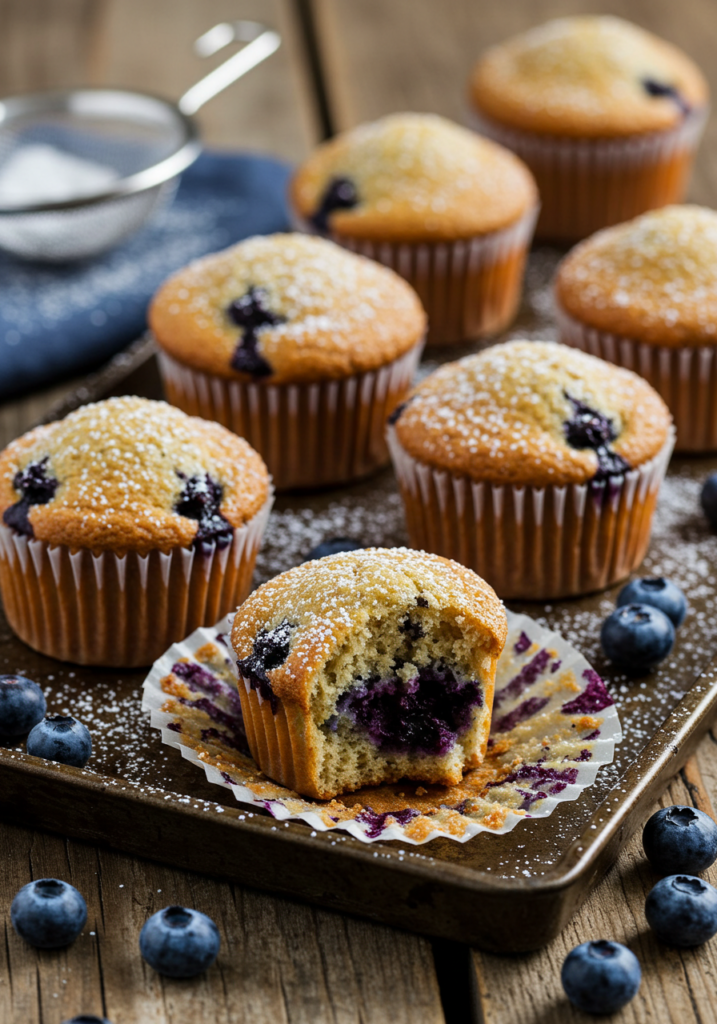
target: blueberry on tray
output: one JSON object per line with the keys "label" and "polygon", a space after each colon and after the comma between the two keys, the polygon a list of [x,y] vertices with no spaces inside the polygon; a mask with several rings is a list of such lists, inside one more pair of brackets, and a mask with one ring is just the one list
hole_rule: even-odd
{"label": "blueberry on tray", "polygon": [[684,594],[676,585],[662,577],[647,577],[632,581],[622,588],[617,599],[618,608],[632,603],[645,604],[658,608],[670,619],[676,629],[684,622],[687,609],[687,602]]}
{"label": "blueberry on tray", "polygon": [[618,608],[604,621],[601,631],[601,642],[604,653],[616,666],[632,674],[646,674],[666,657],[671,651],[675,637],[674,626],[668,617],[657,608],[646,604],[629,604]]}
{"label": "blueberry on tray", "polygon": [[706,813],[688,806],[677,805],[661,809],[651,816],[643,830],[643,848],[648,859],[655,870],[665,875],[681,873],[695,875],[709,867],[717,858],[717,825]]}
{"label": "blueberry on tray", "polygon": [[700,500],[703,511],[711,526],[717,528],[717,472],[708,477],[702,487]]}
{"label": "blueberry on tray", "polygon": [[596,1014],[607,1014],[612,1013],[624,1006],[636,995],[641,982],[641,969],[636,956],[625,946],[614,941],[600,940],[583,943],[572,950],[563,963],[561,978],[564,990],[571,1003],[584,1012]]}
{"label": "blueberry on tray", "polygon": [[42,720],[46,712],[46,702],[42,690],[35,682],[21,675],[0,675],[0,739],[4,739],[26,735],[36,724]]}
{"label": "blueberry on tray", "polygon": [[83,724],[69,716],[56,715],[45,719],[33,728],[27,740],[26,748],[29,755],[77,767],[83,767],[90,758],[92,751],[92,743],[89,731]]}
{"label": "blueberry on tray", "polygon": [[361,542],[352,538],[338,537],[336,538],[331,538],[322,542],[311,550],[306,556],[304,561],[314,560],[338,553],[347,552],[364,548],[366,546]]}
{"label": "blueberry on tray", "polygon": [[648,924],[659,939],[667,945],[679,947],[692,947],[707,942],[717,931],[717,890],[701,879],[690,875],[674,874],[659,881],[647,896],[645,911]]}
{"label": "blueberry on tray", "polygon": [[32,946],[47,949],[64,947],[73,942],[81,932],[87,920],[87,907],[84,899],[77,889],[69,883],[51,878],[30,882],[18,891],[11,905],[11,920],[17,934]]}
{"label": "blueberry on tray", "polygon": [[201,973],[213,964],[217,957],[220,945],[220,936],[216,925],[208,916],[198,911],[177,906],[169,906],[150,917],[141,930],[139,943],[140,952],[148,964],[161,975],[177,978],[189,978]]}

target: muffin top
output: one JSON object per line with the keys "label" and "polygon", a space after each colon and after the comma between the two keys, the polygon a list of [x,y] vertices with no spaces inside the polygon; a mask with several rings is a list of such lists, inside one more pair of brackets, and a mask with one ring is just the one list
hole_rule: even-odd
{"label": "muffin top", "polygon": [[565,311],[589,326],[649,343],[672,345],[717,345],[717,212],[696,206],[672,206],[648,213],[628,222],[599,232],[575,247],[561,263],[556,278],[556,297]]}
{"label": "muffin top", "polygon": [[160,289],[150,306],[149,323],[160,346],[184,365],[226,378],[278,383],[306,383],[343,378],[379,368],[404,354],[420,340],[426,329],[426,316],[414,290],[391,270],[322,239],[299,234],[256,236],[225,250],[197,260],[170,278]]}
{"label": "muffin top", "polygon": [[410,113],[392,115],[345,132],[320,146],[299,169],[291,182],[291,197],[295,210],[319,232],[380,241],[432,241],[465,239],[507,227],[537,204],[537,190],[530,171],[516,156],[500,146],[439,116]]}
{"label": "muffin top", "polygon": [[481,112],[503,124],[537,133],[583,137],[619,136],[666,130],[680,123],[691,110],[706,106],[709,88],[699,68],[681,51],[650,33],[620,18],[605,16],[579,16],[554,20],[489,49],[475,67],[470,82],[471,100]]}
{"label": "muffin top", "polygon": [[11,443],[0,455],[0,519],[18,533],[52,544],[114,553],[164,551],[191,546],[201,550],[214,543],[221,548],[232,542],[232,530],[248,522],[265,504],[270,491],[270,476],[260,456],[243,440],[217,424],[189,416],[166,403],[125,396],[83,406],[60,421],[38,427]]}
{"label": "muffin top", "polygon": [[659,395],[637,375],[571,348],[553,343],[520,340],[499,345],[440,368],[416,387],[394,420],[396,433],[402,447],[413,457],[432,466],[488,483],[538,487],[600,481],[619,475],[658,454],[668,436],[672,417]]}
{"label": "muffin top", "polygon": [[495,658],[501,654],[508,630],[504,607],[491,587],[470,569],[440,556],[403,548],[384,549],[378,548],[342,553],[306,562],[276,577],[259,587],[238,609],[232,631],[232,644],[239,660],[260,652],[274,696],[295,701],[308,710],[314,677],[350,636],[366,628],[370,622],[390,618],[408,605],[453,612],[463,631],[472,627],[480,636],[483,649]]}

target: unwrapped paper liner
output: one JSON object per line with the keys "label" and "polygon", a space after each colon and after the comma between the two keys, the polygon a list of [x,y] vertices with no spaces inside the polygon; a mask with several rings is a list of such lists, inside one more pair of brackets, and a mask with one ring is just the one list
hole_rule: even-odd
{"label": "unwrapped paper liner", "polygon": [[578,799],[583,789],[593,784],[600,767],[613,761],[615,744],[623,738],[615,705],[600,677],[572,645],[527,616],[508,613],[509,636],[497,668],[495,699],[488,756],[484,765],[467,773],[460,785],[448,787],[404,783],[369,788],[326,802],[301,797],[264,776],[250,757],[243,728],[235,662],[230,652],[231,614],[214,627],[198,629],[183,642],[172,646],[154,665],[144,684],[143,710],[151,712],[151,725],[161,731],[163,743],[179,749],[184,757],[204,770],[208,781],[230,789],[239,803],[269,812],[278,820],[299,820],[317,831],[340,829],[365,842],[397,840],[418,846],[440,836],[463,842],[482,832],[501,834],[511,831],[523,818],[546,817],[562,802]]}

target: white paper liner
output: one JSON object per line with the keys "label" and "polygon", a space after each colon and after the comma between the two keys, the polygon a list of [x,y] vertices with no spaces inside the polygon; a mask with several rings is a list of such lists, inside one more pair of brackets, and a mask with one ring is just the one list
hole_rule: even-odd
{"label": "white paper liner", "polygon": [[672,413],[677,431],[676,451],[704,452],[717,450],[717,336],[714,345],[681,347],[642,342],[581,324],[570,316],[556,300],[555,306],[560,335],[560,341],[639,374],[661,395]]}
{"label": "white paper liner", "polygon": [[[357,794],[327,802],[303,798],[264,777],[251,758],[236,749],[245,743],[234,661],[227,645],[234,615],[228,616],[212,628],[198,629],[182,643],[174,644],[154,665],[144,684],[143,709],[151,713],[151,725],[161,731],[162,740],[204,771],[208,781],[230,789],[238,803],[268,811],[278,820],[299,820],[317,831],[342,830],[365,842],[398,840],[418,846],[440,836],[463,842],[482,832],[505,834],[526,818],[549,816],[559,803],[577,799],[585,788],[593,784],[600,766],[611,763],[622,734],[616,708],[601,679],[579,652],[558,635],[528,617],[508,612],[509,631],[506,646],[497,666],[496,689],[489,757],[486,765],[467,773],[461,786],[417,786],[414,782],[366,789]],[[189,666],[175,671],[178,662]],[[366,813],[376,804],[380,811]]]}
{"label": "white paper liner", "polygon": [[413,458],[400,444],[394,425],[389,427],[386,435],[404,503],[411,546],[456,560],[483,576],[503,599],[545,599],[573,596],[599,590],[627,576],[645,558],[654,507],[674,446],[675,432],[673,426],[660,453],[640,466],[606,482],[538,487],[522,487],[479,482],[434,468]]}
{"label": "white paper liner", "polygon": [[27,537],[0,523],[0,583],[7,620],[20,638],[32,647],[58,659],[86,664],[127,667],[150,664],[166,644],[197,622],[211,620],[228,607],[235,606],[249,591],[255,559],[267,524],[274,497],[272,487],[263,506],[245,526],[233,530],[232,543],[221,549],[212,544],[202,553],[191,547],[174,549],[166,554],[157,550],[141,555],[133,551],[121,556],[108,551],[97,554],[85,549],[76,550]]}
{"label": "white paper liner", "polygon": [[[429,317],[428,344],[449,344],[478,338],[501,330],[511,322],[516,312],[523,280],[524,258],[532,239],[539,210],[536,205],[514,224],[502,229],[468,239],[451,242],[382,242],[356,238],[331,232],[321,234],[348,250],[376,261],[398,273],[416,290]],[[292,217],[295,228],[305,233],[318,234],[316,228],[307,220],[294,213]],[[498,270],[517,256],[512,272],[504,276]]]}
{"label": "white paper liner", "polygon": [[[696,152],[710,109],[704,107],[692,111],[673,129],[619,138],[576,138],[546,135],[505,126],[480,114],[473,107],[466,110],[466,120],[470,127],[511,150],[525,162],[537,178],[543,205],[537,228],[537,236],[578,240],[603,227],[629,219],[651,209],[683,200],[686,189],[689,167],[681,175],[667,174],[664,180],[643,180],[638,183],[629,176],[644,170],[648,173],[682,154],[686,156]],[[600,189],[589,182],[591,173],[603,176]]]}
{"label": "white paper liner", "polygon": [[389,459],[384,437],[385,420],[392,408],[403,400],[411,385],[424,345],[422,340],[398,359],[376,370],[322,383],[272,385],[228,379],[202,372],[180,363],[160,349],[158,358],[169,400],[187,413],[216,421],[246,439],[265,459],[277,489],[320,486],[348,482],[368,475],[387,463]]}

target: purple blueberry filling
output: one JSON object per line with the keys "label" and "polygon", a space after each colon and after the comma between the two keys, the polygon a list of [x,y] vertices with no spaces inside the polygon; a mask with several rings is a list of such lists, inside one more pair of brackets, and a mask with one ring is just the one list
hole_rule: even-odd
{"label": "purple blueberry filling", "polygon": [[612,477],[623,475],[631,468],[624,458],[610,449],[610,445],[617,437],[612,421],[608,417],[566,394],[573,408],[573,416],[564,425],[566,441],[572,447],[578,449],[589,449],[595,451],[598,461],[598,469],[593,478],[594,482],[606,481]]}
{"label": "purple blueberry filling", "polygon": [[522,631],[518,640],[514,645],[514,652],[517,654],[521,654],[527,651],[531,646],[532,642],[526,633]]}
{"label": "purple blueberry filling", "polygon": [[17,472],[13,479],[13,487],[22,494],[22,498],[3,512],[3,522],[19,533],[29,537],[34,537],[33,527],[29,520],[28,515],[31,506],[45,504],[52,500],[59,483],[57,479],[47,475],[46,468],[49,459],[49,455],[38,461],[30,463],[25,469]]}
{"label": "purple blueberry filling", "polygon": [[260,328],[276,326],[285,322],[284,317],[269,310],[265,304],[267,296],[265,290],[252,286],[245,295],[233,301],[226,312],[236,325],[244,329],[243,336],[234,351],[230,363],[235,370],[247,373],[259,378],[271,375],[272,369],[268,362],[258,351],[258,332]]}
{"label": "purple blueberry filling", "polygon": [[691,111],[691,106],[684,98],[678,88],[672,85],[649,78],[642,79],[642,85],[645,90],[651,97],[660,98],[669,98],[673,100],[684,116],[688,115]]}
{"label": "purple blueberry filling", "polygon": [[496,709],[507,700],[517,699],[522,693],[534,684],[546,668],[551,656],[547,649],[541,649],[536,654],[507,685],[495,694],[494,707]]}
{"label": "purple blueberry filling", "polygon": [[578,697],[562,706],[561,710],[562,714],[593,714],[613,705],[614,701],[608,692],[603,681],[593,669],[586,669],[583,673],[583,677],[587,680],[588,684],[586,688]]}
{"label": "purple blueberry filling", "polygon": [[208,474],[189,477],[177,470],[177,476],[185,483],[173,510],[183,516],[197,521],[199,525],[191,545],[199,550],[206,550],[214,543],[219,548],[227,547],[233,539],[233,528],[221,513],[222,487]]}
{"label": "purple blueberry filling", "polygon": [[253,652],[248,658],[238,660],[238,667],[242,675],[249,681],[251,688],[258,691],[262,699],[269,701],[274,714],[278,708],[278,699],[273,691],[267,673],[283,664],[289,653],[292,630],[296,627],[285,620],[271,630],[261,630],[254,639]]}
{"label": "purple blueberry filling", "polygon": [[367,825],[366,835],[370,838],[375,838],[380,835],[387,825],[389,818],[393,818],[398,824],[404,826],[420,814],[418,810],[409,808],[402,810],[391,812],[385,812],[380,814],[367,807],[356,815],[356,820]]}
{"label": "purple blueberry filling", "polygon": [[[450,668],[438,663],[420,668],[418,675],[406,683],[398,678],[374,679],[352,688],[340,697],[336,705],[337,716],[349,719],[356,729],[366,734],[383,754],[417,754],[421,756],[441,756],[450,751],[459,736],[467,731],[472,724],[473,708],[483,706],[482,688],[477,681],[460,681]],[[331,727],[334,715],[327,724]]]}
{"label": "purple blueberry filling", "polygon": [[399,625],[399,630],[411,638],[412,640],[417,641],[426,635],[420,622],[412,620],[408,614],[405,617]]}
{"label": "purple blueberry filling", "polygon": [[311,223],[321,234],[329,231],[329,215],[338,209],[350,209],[358,205],[359,201],[358,193],[355,185],[350,179],[342,177],[335,177],[330,181],[323,194],[319,206],[311,218]]}
{"label": "purple blueberry filling", "polygon": [[495,734],[510,731],[518,725],[537,714],[549,703],[549,697],[536,697],[528,698],[510,712],[492,723],[491,732]]}

